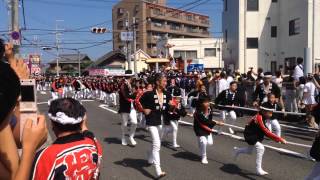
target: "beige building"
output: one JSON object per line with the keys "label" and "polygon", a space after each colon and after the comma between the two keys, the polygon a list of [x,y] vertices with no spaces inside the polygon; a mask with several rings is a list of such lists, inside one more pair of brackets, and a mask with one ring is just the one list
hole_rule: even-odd
{"label": "beige building", "polygon": [[210,21],[208,16],[190,12],[188,12],[172,8],[166,6],[166,0],[123,0],[115,5],[112,10],[113,22],[113,48],[114,50],[126,48],[127,44],[126,42],[122,42],[120,38],[120,33],[128,31],[126,22],[129,18],[129,23],[128,27],[132,28],[133,21],[134,17],[136,21],[136,41],[137,39],[136,49],[141,49],[146,52],[151,56],[156,56],[157,54],[156,44],[159,39],[164,36],[171,38],[206,38],[210,37],[209,29],[210,25]]}

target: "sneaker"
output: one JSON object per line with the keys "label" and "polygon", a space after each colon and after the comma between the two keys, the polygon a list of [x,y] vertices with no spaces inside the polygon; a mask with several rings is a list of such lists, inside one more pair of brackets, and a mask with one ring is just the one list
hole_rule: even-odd
{"label": "sneaker", "polygon": [[166,174],[167,173],[163,172],[155,179],[160,179],[166,176]]}
{"label": "sneaker", "polygon": [[228,129],[230,134],[234,134],[234,132],[232,128],[230,128]]}
{"label": "sneaker", "polygon": [[122,138],[122,144],[123,146],[127,146],[128,145],[127,142],[125,138]]}
{"label": "sneaker", "polygon": [[137,145],[137,142],[133,139],[135,138],[131,137],[129,139],[132,146],[133,144],[133,146]]}
{"label": "sneaker", "polygon": [[257,171],[257,175],[262,176],[270,174],[262,169],[258,170]]}
{"label": "sneaker", "polygon": [[201,163],[204,164],[208,164],[208,161],[206,157],[204,157],[203,159],[202,157]]}
{"label": "sneaker", "polygon": [[181,146],[177,144],[176,144],[171,147],[175,148],[180,148]]}

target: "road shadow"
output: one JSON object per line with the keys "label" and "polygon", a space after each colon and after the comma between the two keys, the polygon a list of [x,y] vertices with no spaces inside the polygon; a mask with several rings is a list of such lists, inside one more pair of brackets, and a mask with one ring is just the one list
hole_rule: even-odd
{"label": "road shadow", "polygon": [[246,172],[238,167],[237,165],[233,164],[223,164],[222,168],[221,166],[220,169],[220,170],[226,173],[240,176],[246,179],[254,180],[258,177],[265,179],[270,179],[270,178],[259,176],[254,173]]}
{"label": "road shadow", "polygon": [[181,158],[181,159],[193,161],[200,162],[201,159],[199,155],[193,153],[191,152],[185,151],[183,152],[179,152],[172,155],[173,157],[177,158]]}
{"label": "road shadow", "polygon": [[149,167],[150,166],[147,161],[148,160],[138,159],[126,158],[121,161],[117,161],[113,164],[120,165],[127,168],[127,167],[132,168],[138,171],[144,175],[145,176],[152,179],[156,179],[155,177],[146,170],[145,171],[145,167]]}
{"label": "road shadow", "polygon": [[107,142],[109,144],[121,144],[121,140],[119,138],[109,137],[108,138],[104,138],[104,142]]}

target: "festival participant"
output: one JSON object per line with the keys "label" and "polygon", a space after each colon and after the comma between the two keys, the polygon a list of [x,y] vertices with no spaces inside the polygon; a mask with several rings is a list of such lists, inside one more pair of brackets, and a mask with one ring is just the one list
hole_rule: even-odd
{"label": "festival participant", "polygon": [[201,163],[204,164],[208,164],[207,155],[207,146],[213,144],[213,140],[212,135],[213,130],[212,130],[215,125],[219,125],[221,126],[225,124],[222,122],[217,121],[213,120],[213,116],[212,112],[210,108],[210,97],[208,96],[203,96],[198,99],[196,112],[194,114],[194,131],[197,137],[198,137],[198,141],[201,154]]}
{"label": "festival participant", "polygon": [[316,163],[310,173],[305,179],[306,180],[319,180],[320,178],[320,131],[317,132],[319,133],[317,133],[314,141],[310,151],[310,156],[316,160]]}
{"label": "festival participant", "polygon": [[256,171],[257,175],[266,175],[269,173],[265,171],[264,171],[262,167],[262,161],[265,149],[264,145],[262,143],[263,140],[265,135],[277,142],[282,142],[280,143],[286,144],[286,140],[272,133],[266,126],[266,121],[272,117],[274,111],[273,106],[272,106],[268,104],[263,104],[263,106],[260,106],[260,111],[257,115],[252,118],[246,126],[244,132],[244,136],[245,140],[248,144],[248,147],[241,148],[235,147],[234,148],[234,159],[238,159],[236,158],[241,154],[252,154],[255,148],[257,153],[256,160]]}
{"label": "festival participant", "polygon": [[155,76],[155,88],[153,91],[149,91],[143,94],[144,95],[140,98],[140,102],[142,105],[146,120],[146,124],[149,131],[151,135],[152,141],[152,145],[151,152],[148,153],[148,163],[155,165],[156,174],[158,178],[164,177],[167,174],[161,169],[160,162],[160,155],[161,139],[160,139],[165,116],[169,108],[169,103],[171,100],[171,95],[165,90],[167,83],[167,79],[162,73],[157,73]]}
{"label": "festival participant", "polygon": [[[273,113],[272,117],[266,121],[266,125],[270,131],[274,131],[274,132],[277,136],[281,137],[281,127],[279,122],[278,119],[280,119],[282,115],[281,114],[277,114]],[[268,102],[263,103],[262,106],[266,105],[271,106],[273,107],[274,111],[284,111],[284,110],[280,104],[276,102],[276,99],[274,94],[270,93],[266,96],[268,96]]]}
{"label": "festival participant", "polygon": [[102,148],[92,132],[88,131],[86,124],[86,110],[77,100],[70,98],[55,99],[51,104],[48,113],[52,125],[52,129],[57,138],[53,144],[39,151],[36,155],[32,172],[31,179],[35,180],[50,179],[99,179],[99,168],[101,164],[102,154]]}
{"label": "festival participant", "polygon": [[[218,105],[227,106],[241,106],[239,105],[243,104],[243,99],[240,95],[237,90],[237,83],[238,82],[234,81],[230,83],[229,89],[222,91],[215,100],[215,104]],[[231,122],[228,123],[231,123],[233,125],[237,118],[237,112],[234,108],[226,107],[220,107],[218,106],[218,108],[222,110],[220,114],[223,121],[226,121],[227,116],[231,116],[230,117]],[[234,134],[233,128],[229,127],[229,132],[232,134]]]}
{"label": "festival participant", "polygon": [[126,146],[127,142],[125,137],[127,128],[128,121],[130,120],[131,123],[129,135],[129,139],[130,143],[134,146],[137,144],[134,138],[135,133],[137,126],[137,114],[134,106],[134,102],[135,96],[134,98],[133,90],[131,86],[132,78],[133,75],[131,70],[128,70],[124,73],[126,74],[125,79],[122,85],[121,85],[119,94],[120,100],[119,98],[120,104],[119,111],[118,111],[121,115],[122,119],[121,130],[122,134],[121,138],[122,142],[122,145]]}
{"label": "festival participant", "polygon": [[171,104],[169,110],[166,115],[165,121],[165,125],[163,133],[163,135],[167,135],[168,133],[172,133],[172,147],[175,149],[180,147],[180,146],[177,142],[178,129],[179,121],[182,118],[180,117],[184,117],[188,114],[187,113],[182,103],[181,95],[181,91],[180,88],[175,88],[172,93],[172,99],[170,103]]}
{"label": "festival participant", "polygon": [[281,93],[279,88],[278,85],[272,82],[271,83],[272,75],[270,72],[265,72],[263,78],[263,83],[261,83],[257,86],[255,91],[253,94],[253,101],[254,99],[253,105],[256,106],[260,105],[268,100],[267,96],[269,93],[273,93],[275,95],[277,103],[278,102],[280,102]]}

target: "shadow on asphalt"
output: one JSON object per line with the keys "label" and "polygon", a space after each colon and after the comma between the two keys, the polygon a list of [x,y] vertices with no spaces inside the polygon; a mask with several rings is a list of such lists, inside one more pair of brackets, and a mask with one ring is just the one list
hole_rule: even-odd
{"label": "shadow on asphalt", "polygon": [[145,176],[152,179],[155,179],[155,177],[146,170],[145,171],[145,167],[149,167],[150,166],[147,161],[148,160],[138,159],[126,158],[121,161],[118,161],[114,162],[114,164],[119,165],[126,167],[132,168],[140,172]]}
{"label": "shadow on asphalt", "polygon": [[121,140],[118,138],[111,137],[109,138],[104,138],[104,142],[107,142],[109,144],[121,144]]}
{"label": "shadow on asphalt", "polygon": [[[219,168],[224,172],[230,174],[237,175],[247,179],[253,180],[257,179],[258,176],[256,174],[252,173],[246,172],[239,168],[237,165],[233,164],[223,164],[223,166]],[[271,178],[264,177],[260,177],[265,179],[269,179]],[[253,176],[255,177],[252,177]]]}
{"label": "shadow on asphalt", "polygon": [[185,152],[180,152],[173,154],[173,157],[177,158],[181,158],[181,159],[193,161],[200,162],[201,157],[200,159],[199,155],[195,154],[191,152],[187,152],[187,151]]}

